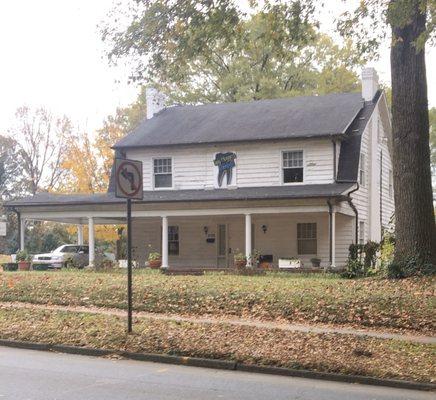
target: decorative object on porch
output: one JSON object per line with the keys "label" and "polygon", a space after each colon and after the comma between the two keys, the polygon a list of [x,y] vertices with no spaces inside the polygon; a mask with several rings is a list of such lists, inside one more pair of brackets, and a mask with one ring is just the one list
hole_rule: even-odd
{"label": "decorative object on porch", "polygon": [[32,257],[28,253],[26,250],[20,250],[16,255],[16,260],[18,263],[18,270],[23,271],[28,271],[30,270]]}
{"label": "decorative object on porch", "polygon": [[157,252],[151,252],[148,257],[148,261],[150,268],[154,269],[158,269],[161,267],[162,263],[162,261],[161,254]]}
{"label": "decorative object on porch", "polygon": [[268,227],[267,229],[267,225],[263,224],[261,227],[262,230],[264,234],[266,234]]}
{"label": "decorative object on porch", "polygon": [[273,263],[273,255],[260,255],[259,257],[259,261],[258,265],[260,269],[267,270],[273,269],[274,268]]}
{"label": "decorative object on porch", "polygon": [[240,253],[242,252],[238,252],[234,255],[234,259],[235,267],[238,269],[245,268],[247,263],[247,259],[245,255],[246,254]]}
{"label": "decorative object on porch", "polygon": [[296,258],[279,258],[279,268],[282,269],[291,269],[302,268],[303,265],[302,264],[301,260]]}
{"label": "decorative object on porch", "polygon": [[18,269],[18,264],[13,262],[9,262],[1,264],[2,266],[3,271],[17,271]]}
{"label": "decorative object on porch", "polygon": [[313,267],[316,268],[320,268],[321,260],[322,259],[318,258],[314,257],[316,258],[311,258],[311,262]]}
{"label": "decorative object on porch", "polygon": [[204,226],[203,229],[204,232],[207,237],[208,234],[208,226]]}

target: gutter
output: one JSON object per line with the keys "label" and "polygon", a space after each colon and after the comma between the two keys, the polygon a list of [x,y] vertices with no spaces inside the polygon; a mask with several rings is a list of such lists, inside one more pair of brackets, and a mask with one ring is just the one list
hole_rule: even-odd
{"label": "gutter", "polygon": [[344,201],[348,201],[347,202],[352,209],[355,215],[355,242],[357,245],[358,241],[358,221],[359,223],[358,215],[358,211],[352,200],[351,194],[359,190],[360,186],[358,182],[359,181],[349,180],[339,180],[335,179],[335,183],[353,183],[357,185],[356,187],[347,193],[345,198]]}
{"label": "gutter", "polygon": [[332,263],[333,244],[332,241],[333,233],[332,224],[333,212],[333,208],[330,197],[328,200],[327,198],[327,203],[329,210],[329,260],[330,266]]}

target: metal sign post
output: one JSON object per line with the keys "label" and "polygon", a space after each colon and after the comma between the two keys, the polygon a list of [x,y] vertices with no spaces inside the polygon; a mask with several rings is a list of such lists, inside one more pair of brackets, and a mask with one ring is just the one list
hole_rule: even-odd
{"label": "metal sign post", "polygon": [[116,185],[115,196],[122,198],[126,198],[127,214],[127,301],[128,305],[127,326],[128,333],[132,333],[132,311],[133,307],[132,300],[132,220],[131,216],[132,206],[132,199],[143,200],[143,194],[142,162],[133,160],[115,158]]}

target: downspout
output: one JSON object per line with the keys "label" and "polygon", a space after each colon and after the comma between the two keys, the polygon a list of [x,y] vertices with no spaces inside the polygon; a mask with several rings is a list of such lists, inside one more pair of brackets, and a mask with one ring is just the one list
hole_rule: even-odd
{"label": "downspout", "polygon": [[[357,191],[360,187],[358,181],[352,180],[338,180],[336,173],[336,142],[332,140],[333,146],[333,152],[334,158],[333,162],[334,176],[334,183],[354,183],[358,186],[347,194],[347,202],[353,211],[355,215],[355,243],[358,244],[358,211],[353,202],[351,196],[351,194]],[[330,207],[331,207],[330,199],[328,200],[330,219],[330,226],[331,224],[331,211]],[[330,247],[330,260],[331,258],[331,245]]]}
{"label": "downspout", "polygon": [[354,204],[352,200],[351,194],[357,191],[360,187],[358,182],[354,182],[357,184],[357,187],[349,192],[348,194],[347,192],[347,201],[350,206],[354,212],[355,216],[356,223],[355,224],[355,244],[359,243],[358,242],[358,224],[359,220],[358,215],[358,211]]}
{"label": "downspout", "polygon": [[333,148],[333,178],[336,183],[337,173],[337,165],[336,167],[337,160],[336,162],[337,156],[337,149],[336,147],[337,145],[335,140],[332,140]]}
{"label": "downspout", "polygon": [[332,262],[332,251],[333,253],[332,244],[332,237],[333,233],[332,226],[332,218],[333,208],[331,203],[331,199],[330,198],[327,200],[327,204],[329,209],[329,263],[331,266]]}

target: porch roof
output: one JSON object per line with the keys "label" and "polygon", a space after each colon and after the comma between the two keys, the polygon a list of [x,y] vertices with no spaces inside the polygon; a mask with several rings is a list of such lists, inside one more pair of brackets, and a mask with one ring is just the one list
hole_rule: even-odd
{"label": "porch roof", "polygon": [[[248,187],[231,189],[173,190],[144,191],[144,196],[142,201],[135,200],[136,203],[161,203],[184,202],[222,201],[237,200],[264,200],[318,198],[329,198],[345,196],[350,189],[356,185],[353,183],[333,183],[329,184],[296,185],[288,186]],[[124,199],[118,198],[111,192],[106,193],[90,194],[67,194],[39,193],[34,196],[9,201],[5,203],[6,207],[19,209],[21,207],[81,205],[116,204],[123,203]]]}

